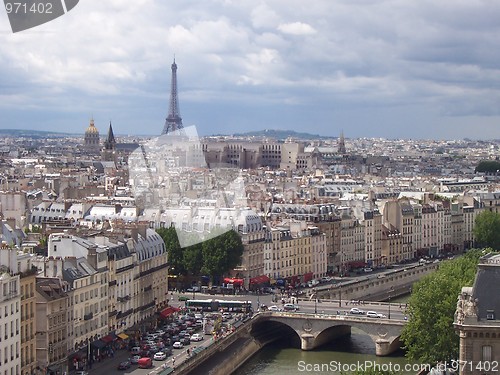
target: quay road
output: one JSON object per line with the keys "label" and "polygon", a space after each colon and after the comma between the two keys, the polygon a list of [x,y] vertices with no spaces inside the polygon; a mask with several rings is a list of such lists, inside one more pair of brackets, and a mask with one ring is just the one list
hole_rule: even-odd
{"label": "quay road", "polygon": [[[405,312],[405,304],[368,301],[363,301],[359,303],[355,303],[345,300],[340,301],[319,299],[315,302],[315,298],[309,299],[305,294],[298,297],[297,304],[300,312],[328,314],[334,315],[338,312],[343,314],[348,313],[351,308],[355,307],[365,311],[374,311],[385,315],[389,318],[394,319],[404,320]],[[255,313],[258,308],[258,303],[266,305],[268,307],[275,305],[279,308],[282,308],[281,297],[277,298],[279,302],[273,302],[273,294],[262,294],[257,296],[256,294],[234,295],[213,295],[196,292],[193,297],[193,293],[184,293],[186,294],[173,293],[172,297],[171,305],[178,307],[184,307],[185,303],[178,300],[179,295],[187,296],[188,298],[201,300],[208,299],[251,301]]]}
{"label": "quay road", "polygon": [[128,370],[116,370],[119,363],[128,359],[132,355],[125,349],[116,351],[115,356],[93,364],[92,369],[88,370],[89,375],[129,374],[138,375],[157,375],[166,369],[162,366],[173,368],[172,358],[175,358],[175,368],[187,358],[187,348],[191,351],[195,348],[206,347],[210,345],[214,342],[212,337],[206,334],[205,337],[201,342],[193,342],[189,345],[181,349],[173,349],[173,354],[163,361],[157,361],[153,360],[153,368],[147,369],[141,369],[136,366],[138,365],[132,365]]}

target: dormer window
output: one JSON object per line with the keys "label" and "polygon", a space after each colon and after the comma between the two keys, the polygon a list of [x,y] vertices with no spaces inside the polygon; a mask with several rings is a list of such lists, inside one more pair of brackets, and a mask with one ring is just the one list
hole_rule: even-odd
{"label": "dormer window", "polygon": [[495,314],[494,310],[487,310],[486,319],[489,320],[495,320]]}

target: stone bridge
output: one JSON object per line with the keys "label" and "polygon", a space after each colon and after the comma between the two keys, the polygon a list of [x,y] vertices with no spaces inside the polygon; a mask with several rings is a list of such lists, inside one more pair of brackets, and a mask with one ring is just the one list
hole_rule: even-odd
{"label": "stone bridge", "polygon": [[329,342],[338,337],[351,334],[351,327],[358,328],[371,337],[375,345],[377,356],[386,356],[397,350],[400,346],[399,337],[406,322],[402,320],[379,318],[369,318],[357,315],[329,315],[305,313],[269,312],[258,313],[253,319],[250,334],[263,344],[276,340],[276,336],[295,333],[300,340],[301,350],[311,350]]}

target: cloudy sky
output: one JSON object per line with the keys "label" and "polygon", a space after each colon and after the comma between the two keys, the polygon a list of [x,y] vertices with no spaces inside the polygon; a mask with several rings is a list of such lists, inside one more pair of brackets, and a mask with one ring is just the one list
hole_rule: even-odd
{"label": "cloudy sky", "polygon": [[67,14],[46,24],[18,33],[12,33],[5,10],[0,10],[0,128],[39,129],[83,133],[92,115],[101,133],[105,133],[110,119],[117,134],[160,134],[168,111],[171,67],[174,55],[177,63],[180,110],[184,125],[195,125],[201,135],[263,129],[288,129],[338,137],[342,129],[348,138],[369,137],[426,139],[500,138],[500,2],[473,0],[309,0],[168,0],[105,0],[82,0]]}

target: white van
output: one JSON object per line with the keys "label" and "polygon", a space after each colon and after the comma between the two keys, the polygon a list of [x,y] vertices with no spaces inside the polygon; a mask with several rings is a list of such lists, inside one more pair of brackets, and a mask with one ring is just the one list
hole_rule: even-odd
{"label": "white van", "polygon": [[136,355],[140,353],[141,353],[142,349],[141,351],[141,347],[132,347],[130,351],[132,355]]}

